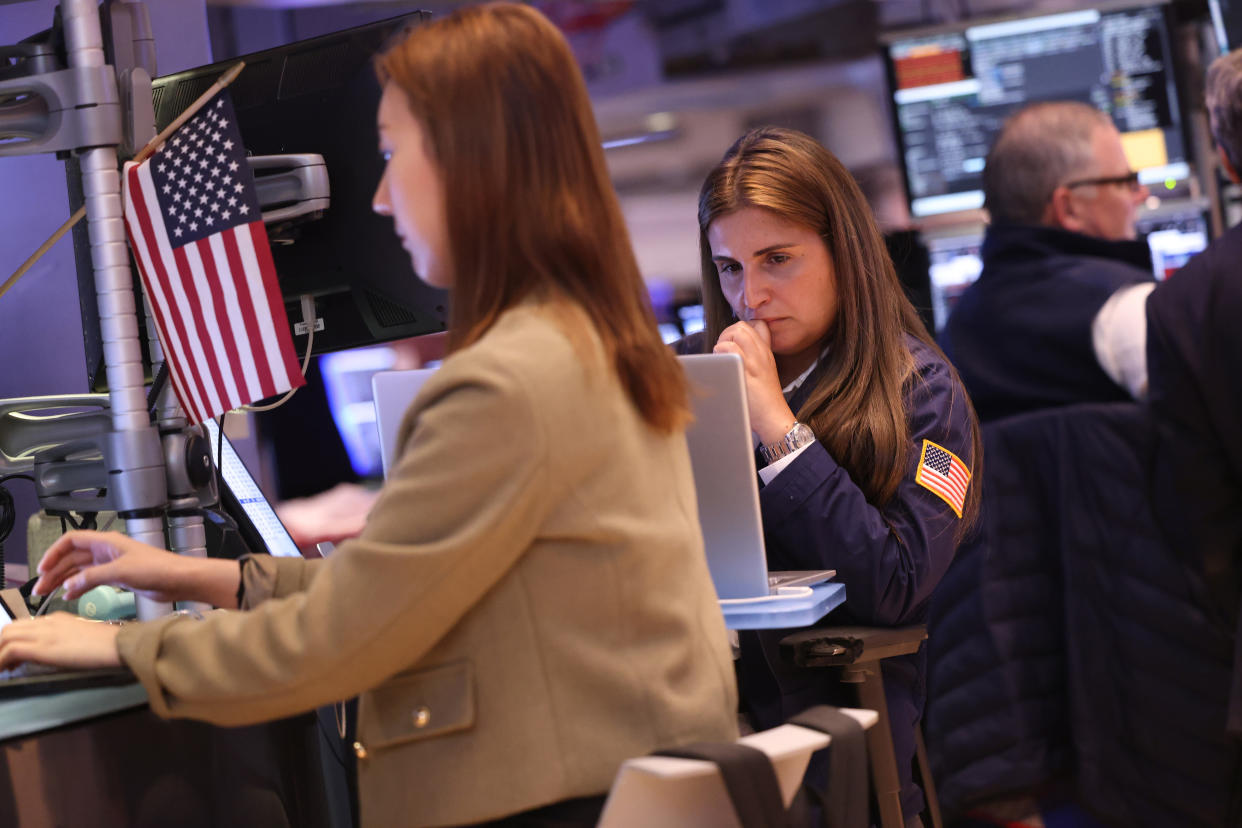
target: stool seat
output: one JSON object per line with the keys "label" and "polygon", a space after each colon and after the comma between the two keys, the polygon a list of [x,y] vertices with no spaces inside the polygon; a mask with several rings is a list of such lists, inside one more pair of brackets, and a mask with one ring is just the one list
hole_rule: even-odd
{"label": "stool seat", "polygon": [[[872,789],[878,809],[881,828],[902,828],[905,824],[900,801],[900,785],[880,667],[882,659],[915,653],[927,637],[926,626],[917,625],[897,628],[855,626],[817,627],[801,629],[782,638],[780,644],[781,658],[788,663],[805,668],[841,667],[841,682],[856,685],[860,707],[876,710],[880,720],[867,734]],[[934,782],[931,776],[921,731],[916,729],[915,744],[922,785],[933,828],[941,828],[942,823]]]}

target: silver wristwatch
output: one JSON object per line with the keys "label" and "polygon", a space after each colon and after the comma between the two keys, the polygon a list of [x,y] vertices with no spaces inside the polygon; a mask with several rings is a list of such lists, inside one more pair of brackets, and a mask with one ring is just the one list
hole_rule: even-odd
{"label": "silver wristwatch", "polygon": [[786,456],[815,441],[816,436],[809,426],[796,421],[787,433],[780,439],[772,443],[762,445],[758,451],[768,465],[783,457]]}

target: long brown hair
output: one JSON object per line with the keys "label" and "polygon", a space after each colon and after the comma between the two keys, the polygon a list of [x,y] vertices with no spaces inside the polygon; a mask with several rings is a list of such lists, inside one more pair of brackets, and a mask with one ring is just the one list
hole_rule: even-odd
{"label": "long brown hair", "polygon": [[[412,112],[425,130],[444,183],[448,246],[453,269],[448,350],[457,350],[478,340],[505,310],[532,295],[567,301],[581,309],[593,324],[621,383],[645,421],[660,431],[673,431],[688,419],[687,389],[681,367],[662,343],[609,176],[587,91],[568,44],[555,26],[533,8],[517,4],[497,3],[465,8],[413,30],[376,60],[381,82],[396,84],[405,94]],[[565,314],[563,323],[572,326],[573,314]]]}
{"label": "long brown hair", "polygon": [[[760,207],[817,232],[826,244],[834,268],[838,303],[837,317],[823,340],[828,352],[818,382],[796,417],[806,423],[874,505],[887,504],[908,472],[910,437],[903,391],[907,382],[913,381],[914,361],[903,335],[913,335],[944,359],[903,291],[872,214],[854,178],[830,152],[802,132],[764,126],[742,135],[705,179],[699,198],[699,220],[707,351],[736,319],[721,289],[706,232],[718,217],[744,207]],[[972,436],[971,458],[963,458],[978,476],[981,445],[977,422],[971,410]],[[969,487],[963,525],[969,526],[978,510],[979,485]],[[969,409],[970,403],[963,390],[956,398]],[[960,390],[960,382],[948,359],[944,360]]]}

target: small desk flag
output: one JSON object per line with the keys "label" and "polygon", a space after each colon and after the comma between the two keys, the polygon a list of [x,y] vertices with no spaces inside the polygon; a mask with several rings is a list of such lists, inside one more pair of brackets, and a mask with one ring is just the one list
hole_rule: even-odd
{"label": "small desk flag", "polygon": [[145,162],[125,164],[123,194],[126,231],[150,302],[174,389],[190,423],[197,424],[232,409],[303,385],[253,180],[228,92],[222,90]]}

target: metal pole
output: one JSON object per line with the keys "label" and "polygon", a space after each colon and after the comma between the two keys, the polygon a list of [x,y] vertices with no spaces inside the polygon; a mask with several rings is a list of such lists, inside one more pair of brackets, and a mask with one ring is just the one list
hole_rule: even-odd
{"label": "metal pole", "polygon": [[[131,272],[125,238],[116,146],[86,149],[80,155],[87,218],[109,392],[113,432],[109,435],[110,489],[131,537],[158,547],[165,546],[163,514],[167,495],[159,433],[151,424],[146,404],[145,379],[140,349]],[[97,67],[105,64],[98,8],[94,0],[61,0],[69,67]],[[172,605],[137,597],[138,618],[145,620],[172,612]]]}

